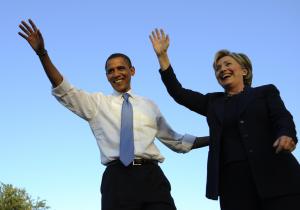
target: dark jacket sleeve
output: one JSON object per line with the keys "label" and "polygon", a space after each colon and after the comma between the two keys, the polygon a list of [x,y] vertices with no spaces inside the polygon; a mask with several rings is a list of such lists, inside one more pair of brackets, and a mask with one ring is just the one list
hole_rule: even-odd
{"label": "dark jacket sleeve", "polygon": [[209,140],[209,136],[203,136],[201,137],[196,137],[196,138],[192,147],[192,149],[196,149],[204,147],[209,146],[210,141]]}
{"label": "dark jacket sleeve", "polygon": [[179,81],[178,81],[174,72],[171,65],[170,67],[169,65],[168,69],[164,70],[165,71],[160,70],[161,78],[170,96],[178,103],[182,105],[195,112],[205,116],[207,115],[207,111],[208,101],[209,97],[198,92],[183,88]]}
{"label": "dark jacket sleeve", "polygon": [[265,94],[267,94],[267,102],[269,109],[269,114],[273,129],[274,130],[276,139],[281,136],[284,135],[291,137],[297,144],[298,140],[297,139],[295,126],[292,115],[291,114],[286,108],[280,96],[280,94],[277,88],[273,85],[267,85]]}

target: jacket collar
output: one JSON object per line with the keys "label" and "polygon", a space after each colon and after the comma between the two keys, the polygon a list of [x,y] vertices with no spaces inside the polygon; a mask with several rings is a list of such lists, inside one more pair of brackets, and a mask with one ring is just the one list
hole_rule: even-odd
{"label": "jacket collar", "polygon": [[[238,115],[241,115],[242,113],[246,108],[249,103],[253,100],[254,96],[253,92],[253,88],[249,86],[245,86],[244,90],[239,96],[240,98],[238,106]],[[225,92],[222,96],[217,98],[214,103],[215,111],[217,117],[220,122],[223,123],[224,113],[225,110],[224,109],[225,101],[228,96],[227,96]]]}

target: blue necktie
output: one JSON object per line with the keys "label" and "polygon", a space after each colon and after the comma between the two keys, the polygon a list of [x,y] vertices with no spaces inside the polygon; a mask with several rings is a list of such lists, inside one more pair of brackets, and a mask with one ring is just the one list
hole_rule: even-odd
{"label": "blue necktie", "polygon": [[122,163],[126,166],[128,166],[134,159],[134,151],[133,130],[133,113],[132,106],[128,99],[130,95],[126,92],[123,96],[124,100],[122,105],[121,120],[120,142],[120,159]]}

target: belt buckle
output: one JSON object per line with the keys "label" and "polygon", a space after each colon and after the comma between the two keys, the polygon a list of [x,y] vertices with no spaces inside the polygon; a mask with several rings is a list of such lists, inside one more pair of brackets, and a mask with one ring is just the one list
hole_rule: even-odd
{"label": "belt buckle", "polygon": [[135,160],[133,160],[132,165],[135,166],[141,166],[142,165],[141,161],[140,163],[135,162]]}

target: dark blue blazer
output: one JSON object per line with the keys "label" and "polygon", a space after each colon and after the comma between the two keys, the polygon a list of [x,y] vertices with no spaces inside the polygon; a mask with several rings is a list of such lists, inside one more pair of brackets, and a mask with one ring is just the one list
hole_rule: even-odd
{"label": "dark blue blazer", "polygon": [[[261,197],[265,198],[290,194],[300,193],[300,169],[299,164],[293,155],[287,152],[283,152],[276,154],[272,145],[278,137],[285,135],[291,137],[297,143],[296,131],[292,116],[288,110],[286,109],[277,89],[274,85],[265,85],[256,88],[246,87],[241,97],[240,103],[238,107],[239,118],[238,123],[239,132],[241,137],[242,145],[244,146],[258,192]],[[224,92],[219,92],[204,94],[183,88],[177,79],[171,66],[166,71],[160,71],[163,83],[166,87],[168,92],[176,102],[188,108],[193,111],[206,117],[210,132],[210,140],[207,169],[207,177],[206,196],[211,199],[218,199],[219,191],[219,179],[220,157],[221,138],[224,112],[224,102],[226,99]]]}

